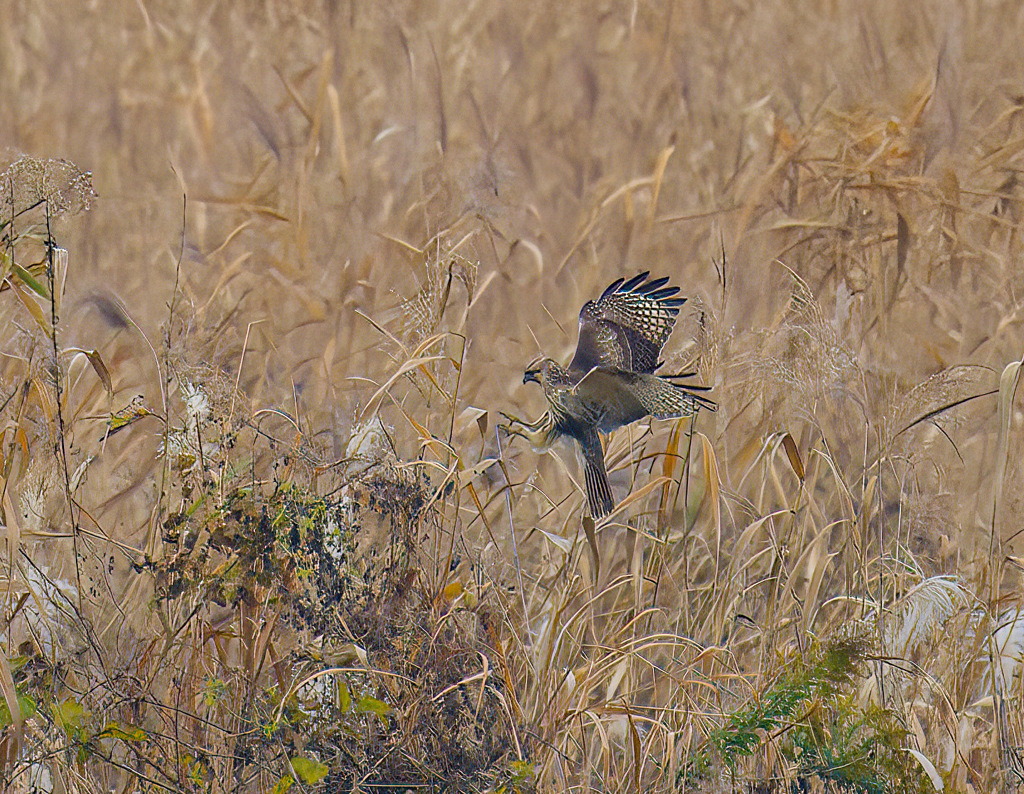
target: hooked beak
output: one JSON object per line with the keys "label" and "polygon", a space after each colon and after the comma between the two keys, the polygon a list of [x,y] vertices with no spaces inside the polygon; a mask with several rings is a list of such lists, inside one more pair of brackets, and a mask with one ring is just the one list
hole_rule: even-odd
{"label": "hooked beak", "polygon": [[540,383],[539,375],[540,369],[527,369],[524,374],[523,379],[523,383],[534,382]]}

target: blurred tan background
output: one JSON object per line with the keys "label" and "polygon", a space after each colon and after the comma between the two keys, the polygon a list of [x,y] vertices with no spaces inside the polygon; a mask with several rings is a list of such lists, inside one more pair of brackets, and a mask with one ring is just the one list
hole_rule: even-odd
{"label": "blurred tan background", "polygon": [[[444,324],[468,337],[458,404],[534,416],[543,407],[540,393],[521,386],[521,368],[539,352],[570,354],[579,306],[616,277],[645,269],[669,276],[693,297],[669,347],[674,361],[699,363],[723,408],[710,424],[726,487],[740,489],[744,468],[765,433],[790,431],[806,452],[821,434],[852,472],[894,439],[895,431],[942,402],[995,387],[1000,368],[1020,354],[1020,111],[1024,106],[1017,3],[697,2],[525,4],[511,3],[161,3],[141,2],[5,3],[0,8],[0,136],[11,156],[63,157],[92,172],[99,197],[91,212],[60,222],[56,238],[71,251],[63,344],[99,349],[122,399],[158,391],[152,357],[138,335],[99,311],[115,298],[154,342],[167,318],[182,232],[182,195],[187,195],[177,339],[184,359],[236,376],[245,334],[250,333],[239,383],[255,407],[282,406],[340,452],[357,411],[402,362],[396,348],[366,318],[407,336],[399,306],[425,282],[425,259],[409,249],[450,246],[479,266],[472,303],[456,281]],[[912,465],[889,478],[888,493],[918,494],[915,510],[941,523],[926,530],[934,536],[986,529],[991,511],[995,402],[957,418],[956,450],[927,424],[918,426]],[[928,392],[911,391],[943,367],[978,365]],[[817,304],[793,321],[794,277],[796,272]],[[474,421],[458,424],[465,440],[477,437]]]}
{"label": "blurred tan background", "polygon": [[[1021,424],[1014,381],[999,375],[1023,353],[1024,7],[1018,2],[0,2],[0,145],[7,163],[19,157],[64,158],[91,172],[98,196],[91,211],[55,221],[55,239],[70,252],[59,340],[64,349],[96,350],[111,375],[111,399],[79,355],[65,439],[71,470],[92,460],[78,495],[85,551],[70,547],[64,486],[32,470],[12,487],[50,495],[34,530],[12,539],[24,557],[67,590],[81,572],[88,621],[115,668],[134,672],[151,644],[176,643],[176,622],[152,608],[152,577],[137,575],[140,551],[159,551],[164,519],[196,504],[191,486],[168,485],[159,456],[161,423],[145,418],[102,443],[110,414],[140,396],[175,427],[187,426],[182,383],[198,384],[212,401],[212,423],[255,415],[265,436],[245,435],[268,482],[286,483],[306,463],[338,473],[355,427],[385,448],[366,418],[376,409],[408,471],[429,472],[451,556],[433,552],[438,586],[424,601],[440,613],[447,578],[479,598],[477,617],[510,651],[509,691],[518,690],[548,760],[548,781],[596,689],[620,695],[619,656],[636,667],[633,694],[659,711],[669,763],[678,764],[730,708],[763,690],[790,658],[792,639],[824,637],[868,616],[893,655],[913,658],[928,672],[899,694],[909,732],[960,791],[995,781],[1020,742]],[[603,584],[592,600],[589,547],[581,540],[579,469],[568,447],[539,457],[524,444],[508,440],[509,504],[496,457],[498,410],[534,419],[545,406],[539,388],[522,386],[523,367],[540,352],[566,360],[576,342],[576,312],[612,280],[648,269],[690,296],[667,348],[671,368],[696,366],[720,407],[688,424],[640,423],[613,436],[606,449],[619,501],[665,474],[668,478],[600,529]],[[8,455],[19,427],[32,465],[53,471],[50,344],[9,290],[0,293],[0,398],[36,378],[30,412],[5,402]],[[676,679],[639,663],[637,632],[670,637],[660,659],[694,690],[703,724],[680,710]],[[219,617],[168,601],[201,649]],[[1009,669],[997,738],[992,659]],[[565,672],[599,662],[579,692],[563,691]],[[251,464],[248,448],[224,453],[226,480]],[[179,696],[177,661],[166,660],[168,698]],[[563,643],[541,665],[533,654],[558,632]],[[730,702],[707,693],[707,680],[734,686]],[[906,596],[931,583],[929,613]],[[635,647],[620,627],[653,604],[652,617],[631,625]],[[513,567],[510,521],[518,539],[522,570]],[[174,378],[158,375],[163,350]]]}

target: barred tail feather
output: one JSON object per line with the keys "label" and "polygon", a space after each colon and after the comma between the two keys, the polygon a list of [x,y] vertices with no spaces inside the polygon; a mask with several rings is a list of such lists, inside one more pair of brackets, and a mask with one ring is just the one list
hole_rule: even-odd
{"label": "barred tail feather", "polygon": [[591,431],[580,441],[583,458],[585,483],[589,508],[591,514],[595,519],[600,518],[612,512],[614,503],[607,477],[604,461],[604,455],[599,436],[596,431]]}

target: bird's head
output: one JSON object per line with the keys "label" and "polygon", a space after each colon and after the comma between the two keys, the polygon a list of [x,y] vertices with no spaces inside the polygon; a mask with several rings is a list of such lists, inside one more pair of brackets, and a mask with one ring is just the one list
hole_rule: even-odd
{"label": "bird's head", "polygon": [[524,373],[523,379],[523,383],[534,382],[541,384],[547,379],[552,365],[556,365],[551,359],[542,357],[536,359],[530,363]]}

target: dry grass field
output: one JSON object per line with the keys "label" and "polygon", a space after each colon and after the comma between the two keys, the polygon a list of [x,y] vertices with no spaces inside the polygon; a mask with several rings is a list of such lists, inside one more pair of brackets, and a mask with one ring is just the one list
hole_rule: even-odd
{"label": "dry grass field", "polygon": [[[5,241],[0,269],[0,772],[5,792],[751,792],[1012,792],[1024,785],[1022,663],[1024,648],[1024,397],[1017,392],[1024,345],[1024,50],[1024,11],[1017,2],[457,2],[6,2],[0,3],[0,220]],[[720,407],[691,419],[639,422],[604,439],[617,511],[596,525],[585,517],[581,466],[567,443],[542,456],[500,429],[501,412],[533,419],[545,409],[541,391],[521,378],[536,355],[571,356],[580,306],[617,278],[646,270],[670,277],[689,297],[665,353],[669,369],[696,368]]]}

